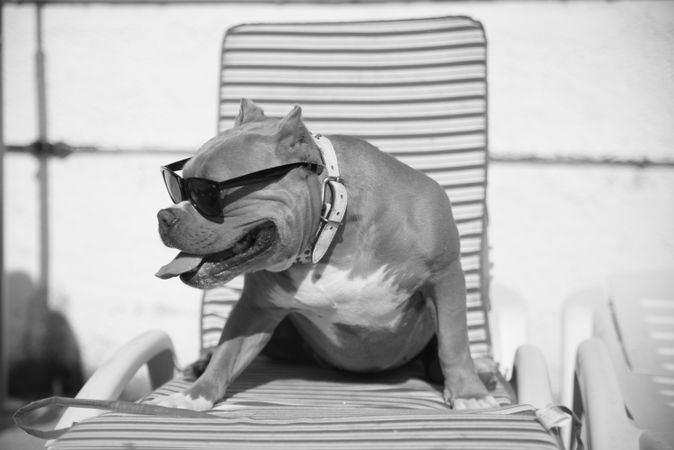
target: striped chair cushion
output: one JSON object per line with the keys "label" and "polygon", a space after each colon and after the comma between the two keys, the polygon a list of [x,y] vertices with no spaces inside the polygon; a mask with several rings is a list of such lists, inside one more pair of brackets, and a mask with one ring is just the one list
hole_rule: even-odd
{"label": "striped chair cushion", "polygon": [[[469,335],[474,358],[491,357],[491,344],[487,319],[488,299],[486,247],[487,118],[486,42],[481,24],[467,17],[443,17],[429,19],[332,23],[257,24],[240,25],[229,30],[224,40],[222,52],[219,131],[232,127],[241,97],[253,98],[269,115],[282,117],[296,104],[302,105],[306,124],[313,132],[323,134],[349,134],[362,137],[415,168],[423,171],[444,186],[451,201],[461,237],[461,255],[467,283]],[[202,307],[202,349],[216,344],[233,300],[238,299],[243,280],[237,279],[226,288],[205,293]]]}
{"label": "striped chair cushion", "polygon": [[[312,366],[287,365],[259,358],[230,387],[226,399],[209,412],[218,418],[180,419],[109,413],[76,425],[51,446],[55,449],[95,448],[191,448],[250,448],[311,448],[371,448],[394,449],[424,448],[465,449],[556,449],[556,438],[547,432],[536,419],[531,407],[522,405],[506,406],[485,411],[457,412],[447,409],[443,402],[440,387],[421,380],[422,365],[414,365],[382,374],[358,375]],[[181,391],[194,380],[180,378],[170,382],[152,394],[148,399]],[[494,394],[501,401],[507,401],[508,393],[501,385]]]}
{"label": "striped chair cushion", "polygon": [[302,414],[299,409],[231,411],[215,413],[221,418],[207,419],[180,419],[164,418],[160,421],[153,417],[109,414],[79,424],[48,448],[61,450],[92,449],[302,449],[428,449],[534,450],[559,449],[554,438],[538,423],[529,407],[519,406],[482,413],[454,413],[450,411],[427,411],[411,410],[402,412],[382,410],[345,411],[337,409],[312,415]]}

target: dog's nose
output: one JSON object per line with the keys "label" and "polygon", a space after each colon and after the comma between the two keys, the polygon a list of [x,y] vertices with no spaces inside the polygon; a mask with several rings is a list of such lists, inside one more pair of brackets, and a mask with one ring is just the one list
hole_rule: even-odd
{"label": "dog's nose", "polygon": [[179,220],[177,216],[169,209],[163,209],[158,212],[157,216],[159,223],[160,227],[166,229],[171,228]]}

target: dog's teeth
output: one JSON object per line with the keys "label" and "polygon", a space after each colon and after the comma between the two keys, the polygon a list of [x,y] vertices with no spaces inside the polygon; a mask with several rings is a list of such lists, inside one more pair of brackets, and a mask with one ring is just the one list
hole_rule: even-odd
{"label": "dog's teeth", "polygon": [[246,236],[237,242],[231,250],[235,253],[240,253],[245,250],[250,246],[251,239],[250,235],[246,235]]}
{"label": "dog's teeth", "polygon": [[260,235],[260,229],[255,229],[245,235],[231,247],[231,251],[235,254],[241,253],[249,249],[256,241]]}

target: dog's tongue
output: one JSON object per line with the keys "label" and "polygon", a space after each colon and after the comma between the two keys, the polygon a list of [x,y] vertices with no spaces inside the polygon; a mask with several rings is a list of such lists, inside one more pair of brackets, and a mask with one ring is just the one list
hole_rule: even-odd
{"label": "dog's tongue", "polygon": [[186,253],[180,252],[174,260],[160,268],[159,271],[154,275],[162,279],[168,279],[196,269],[203,260],[203,256],[199,256]]}

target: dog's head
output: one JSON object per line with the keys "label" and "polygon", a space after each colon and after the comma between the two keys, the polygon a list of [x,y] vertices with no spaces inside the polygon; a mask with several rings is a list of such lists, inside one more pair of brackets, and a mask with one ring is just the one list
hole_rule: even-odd
{"label": "dog's head", "polygon": [[[217,217],[206,217],[196,209],[191,200],[184,200],[158,212],[159,232],[164,244],[182,250],[173,261],[161,268],[157,275],[162,278],[178,276],[188,285],[199,288],[208,288],[223,284],[239,274],[261,270],[282,271],[292,265],[310,237],[316,212],[314,205],[320,205],[320,190],[316,174],[304,166],[299,165],[267,179],[220,190],[221,212]],[[261,109],[251,101],[244,99],[233,127],[205,143],[183,168],[182,179],[198,178],[218,182],[222,182],[263,170],[299,162],[320,164],[320,154],[309,132],[302,122],[301,109],[295,106],[286,117],[280,120],[267,117]]]}

